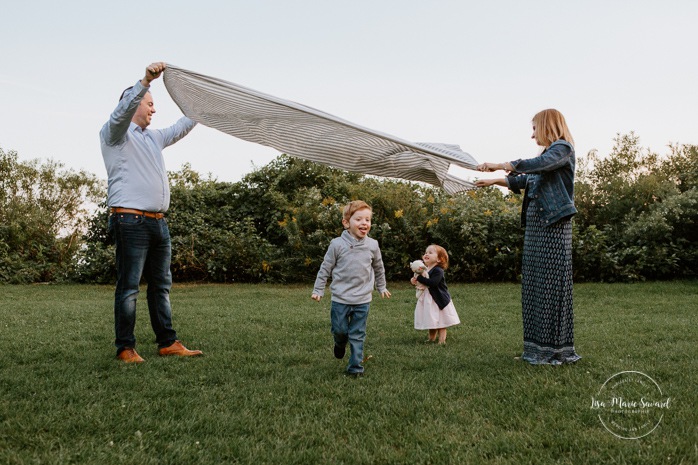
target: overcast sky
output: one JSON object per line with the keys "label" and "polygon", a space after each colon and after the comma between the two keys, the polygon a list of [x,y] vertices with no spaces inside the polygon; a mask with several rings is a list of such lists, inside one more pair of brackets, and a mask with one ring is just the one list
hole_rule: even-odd
{"label": "overcast sky", "polygon": [[[313,107],[347,120],[406,140],[457,144],[480,161],[503,161],[536,155],[537,148],[531,139],[531,116],[545,108],[557,108],[566,116],[580,155],[596,148],[602,156],[611,150],[616,133],[636,132],[643,146],[664,155],[669,143],[698,144],[698,2],[693,0],[567,0],[355,0],[351,2],[331,0],[264,0],[111,2],[87,1],[2,1],[0,35],[0,148],[18,151],[21,160],[52,158],[75,170],[84,169],[106,180],[97,134],[115,106],[122,90],[142,77],[147,64],[159,60]],[[188,161],[197,172],[211,173],[220,181],[237,181],[256,166],[263,166],[279,154],[273,149],[248,143],[199,125],[191,134],[164,152],[169,170],[177,170]],[[157,111],[151,127],[165,127],[181,116],[160,79],[151,88]]]}

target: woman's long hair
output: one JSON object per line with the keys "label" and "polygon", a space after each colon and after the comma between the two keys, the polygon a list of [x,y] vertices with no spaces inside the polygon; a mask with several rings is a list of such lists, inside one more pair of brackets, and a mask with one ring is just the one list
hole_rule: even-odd
{"label": "woman's long hair", "polygon": [[574,140],[570,132],[564,117],[558,110],[552,109],[547,109],[538,113],[533,117],[532,122],[534,129],[534,134],[536,142],[540,145],[547,148],[554,142],[558,140],[565,140],[574,146]]}

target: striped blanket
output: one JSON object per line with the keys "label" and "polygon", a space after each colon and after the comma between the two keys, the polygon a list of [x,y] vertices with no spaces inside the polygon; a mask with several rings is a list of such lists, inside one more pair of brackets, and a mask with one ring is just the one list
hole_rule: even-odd
{"label": "striped blanket", "polygon": [[431,143],[414,143],[355,124],[313,108],[272,96],[229,82],[190,71],[168,64],[164,77],[164,83],[173,100],[187,117],[199,123],[244,140],[271,147],[289,155],[334,167],[364,174],[423,182],[442,187],[447,193],[455,193],[472,188],[472,183],[448,173],[451,164],[474,170],[478,162],[456,145]]}

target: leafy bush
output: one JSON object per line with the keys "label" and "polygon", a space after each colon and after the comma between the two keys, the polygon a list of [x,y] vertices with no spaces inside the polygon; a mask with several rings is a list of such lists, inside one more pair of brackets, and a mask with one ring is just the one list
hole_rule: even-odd
{"label": "leafy bush", "polygon": [[639,147],[639,138],[632,134],[617,137],[614,148],[608,157],[602,159],[592,152],[582,161],[576,186],[576,203],[579,210],[575,239],[575,276],[585,280],[626,281],[695,276],[698,245],[694,226],[698,209],[695,199],[698,192],[695,179],[698,154],[695,146],[673,146],[669,157],[664,159]]}
{"label": "leafy bush", "polygon": [[94,175],[62,169],[62,164],[52,161],[42,163],[38,161],[20,162],[15,151],[6,152],[0,148],[0,283],[27,283],[61,281],[68,278],[73,257],[81,246],[81,238],[89,213],[89,205],[102,195],[103,186]]}
{"label": "leafy bush", "polygon": [[89,220],[86,232],[82,239],[82,245],[74,254],[70,275],[71,281],[82,283],[93,283],[104,284],[116,282],[115,249],[107,230],[108,220],[106,197],[98,207],[97,211]]}
{"label": "leafy bush", "polygon": [[[388,281],[408,280],[411,275],[408,265],[433,242],[445,246],[451,257],[448,281],[514,281],[519,280],[523,235],[520,225],[521,197],[494,188],[475,190],[452,196],[433,186],[361,176],[283,155],[234,184],[201,177],[187,165],[170,175],[172,195],[168,219],[172,241],[172,272],[175,281],[248,282],[313,282],[330,241],[342,232],[341,210],[348,201],[362,198],[374,208],[371,236],[380,242]],[[603,158],[594,152],[579,157],[575,200],[579,213],[573,221],[574,280],[579,281],[625,281],[695,276],[698,269],[698,238],[695,226],[698,215],[698,151],[695,146],[672,146],[670,155],[664,159],[640,147],[638,138],[632,134],[618,137],[611,153]],[[103,185],[84,173],[59,172],[60,164],[17,163],[16,154],[0,152],[0,181],[4,188],[0,203],[0,282],[58,281],[66,278],[82,282],[114,283],[114,251],[107,235],[107,207],[103,202],[91,217],[85,214],[85,203],[104,195]]]}
{"label": "leafy bush", "polygon": [[596,225],[592,225],[584,229],[580,229],[578,222],[573,221],[573,272],[574,280],[579,282],[584,281],[617,281],[614,278],[619,269],[616,262],[609,249],[608,239],[607,235],[603,230],[599,230]]}

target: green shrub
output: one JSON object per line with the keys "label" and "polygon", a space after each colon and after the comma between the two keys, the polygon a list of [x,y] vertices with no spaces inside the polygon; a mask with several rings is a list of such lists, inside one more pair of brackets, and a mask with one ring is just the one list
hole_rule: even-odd
{"label": "green shrub", "polygon": [[[407,281],[410,277],[409,262],[421,257],[429,243],[444,245],[451,257],[448,281],[519,281],[523,236],[520,220],[521,197],[492,188],[451,195],[431,186],[354,174],[283,155],[247,175],[238,183],[224,183],[198,174],[187,165],[170,175],[172,196],[168,219],[172,241],[172,269],[174,281],[249,282],[313,282],[330,241],[342,232],[341,209],[349,200],[362,199],[374,208],[371,236],[380,243],[388,281]],[[640,147],[633,133],[618,137],[611,153],[602,159],[595,152],[579,157],[575,200],[579,213],[573,220],[574,280],[579,281],[626,281],[695,276],[698,265],[698,239],[695,226],[698,215],[698,187],[695,182],[698,151],[695,146],[672,146],[669,158],[662,158]],[[91,217],[83,214],[85,201],[98,193],[104,199],[103,187],[88,175],[58,172],[59,164],[20,164],[13,153],[0,152],[4,191],[0,208],[0,282],[56,281],[68,278],[76,281],[106,283],[114,281],[114,251],[107,235],[107,207],[103,202]]]}
{"label": "green shrub", "polygon": [[62,164],[52,161],[41,163],[37,160],[20,162],[15,151],[6,152],[0,148],[0,282],[16,284],[20,283],[53,282],[66,280],[69,276],[73,258],[82,245],[80,238],[85,228],[89,205],[103,195],[103,186],[94,175],[64,169]]}

